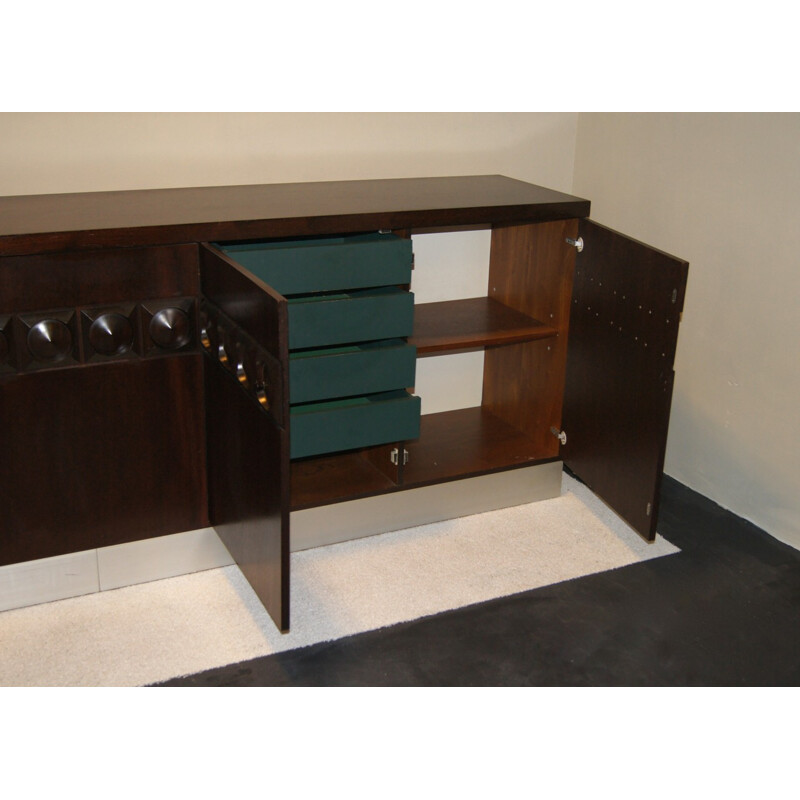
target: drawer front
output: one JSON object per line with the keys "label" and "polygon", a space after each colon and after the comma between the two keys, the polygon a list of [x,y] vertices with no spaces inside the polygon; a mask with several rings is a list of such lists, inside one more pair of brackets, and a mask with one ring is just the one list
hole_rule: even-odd
{"label": "drawer front", "polygon": [[384,341],[331,349],[305,351],[293,354],[290,358],[290,403],[299,403],[369,394],[413,387],[415,379],[416,348],[402,340],[389,340]]}
{"label": "drawer front", "polygon": [[243,267],[285,296],[299,294],[409,284],[411,279],[412,253],[412,241],[389,234],[374,233],[356,236],[221,246],[222,250]]}
{"label": "drawer front", "polygon": [[291,410],[291,458],[298,458],[417,438],[419,434],[421,405],[419,397],[411,396],[402,390],[363,397],[294,406]]}
{"label": "drawer front", "polygon": [[413,328],[413,293],[392,287],[337,294],[297,298],[289,301],[289,350],[328,346],[410,336]]}

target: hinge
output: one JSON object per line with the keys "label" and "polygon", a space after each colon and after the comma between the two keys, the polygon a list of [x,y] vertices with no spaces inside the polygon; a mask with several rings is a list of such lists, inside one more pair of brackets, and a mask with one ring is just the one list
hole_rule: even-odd
{"label": "hinge", "polygon": [[567,237],[565,241],[570,245],[575,247],[578,253],[583,252],[584,246],[584,242],[582,238],[574,239]]}
{"label": "hinge", "polygon": [[649,517],[651,515],[652,507],[651,503],[648,502],[647,504],[646,511],[646,516],[648,516]]}
{"label": "hinge", "polygon": [[[399,448],[393,448],[391,452],[390,457],[391,463],[395,465],[399,465]],[[407,465],[409,458],[409,454],[407,449],[403,448],[403,465]]]}

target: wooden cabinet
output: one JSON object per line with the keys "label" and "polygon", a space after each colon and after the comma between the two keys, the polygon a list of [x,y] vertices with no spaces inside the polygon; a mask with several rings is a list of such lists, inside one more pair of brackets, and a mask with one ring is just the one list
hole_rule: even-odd
{"label": "wooden cabinet", "polygon": [[[289,627],[289,557],[291,512],[407,492],[563,461],[646,538],[654,538],[673,379],[673,364],[688,264],[588,221],[589,202],[498,175],[0,198],[0,432],[0,486],[5,512],[0,565],[190,529],[211,522],[281,630]],[[476,228],[491,228],[491,252],[485,296],[414,305],[409,289],[411,235]],[[422,415],[413,387],[415,358],[484,350],[481,405]]]}

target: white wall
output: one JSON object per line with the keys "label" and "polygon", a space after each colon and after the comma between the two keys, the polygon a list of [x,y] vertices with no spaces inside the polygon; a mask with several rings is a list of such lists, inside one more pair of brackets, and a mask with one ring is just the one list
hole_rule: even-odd
{"label": "white wall", "polygon": [[800,547],[800,194],[800,114],[580,114],[573,191],[592,200],[592,218],[689,261],[689,281],[676,361],[676,376],[665,472],[794,546]]}
{"label": "white wall", "polygon": [[0,114],[0,195],[277,182],[501,173],[566,191],[571,188],[577,114],[501,113],[430,114],[420,113],[118,113],[4,114]]}

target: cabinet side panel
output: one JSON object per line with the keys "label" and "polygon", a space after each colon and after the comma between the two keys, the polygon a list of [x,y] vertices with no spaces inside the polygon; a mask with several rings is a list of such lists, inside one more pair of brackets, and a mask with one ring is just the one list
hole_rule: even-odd
{"label": "cabinet side panel", "polygon": [[557,334],[552,338],[508,346],[487,348],[484,366],[483,407],[527,435],[536,445],[535,458],[557,457],[560,445],[550,428],[560,430],[567,343],[575,251],[565,240],[577,237],[577,219],[554,222],[497,228],[493,230],[489,280],[489,297],[557,329]]}

